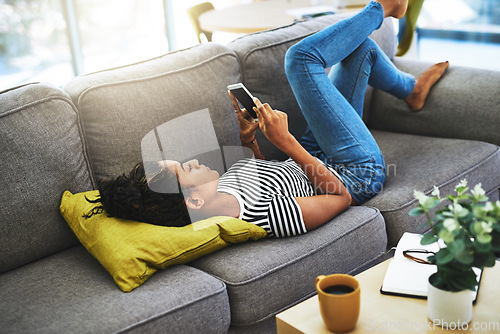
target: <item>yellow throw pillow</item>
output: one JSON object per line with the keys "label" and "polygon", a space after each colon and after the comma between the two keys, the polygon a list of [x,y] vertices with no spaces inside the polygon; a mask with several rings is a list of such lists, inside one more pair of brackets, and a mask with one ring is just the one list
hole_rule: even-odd
{"label": "yellow throw pillow", "polygon": [[86,201],[85,196],[91,200],[96,199],[100,192],[95,190],[89,192],[73,194],[67,191],[63,194],[60,207],[61,213],[77,237],[84,246],[103,266],[112,276],[115,282],[123,292],[129,292],[143,283],[159,269],[178,264],[183,264],[200,257],[216,251],[232,243],[244,242],[250,239],[256,240],[266,236],[265,230],[253,224],[231,217],[215,217],[182,227],[169,227],[159,226],[123,219],[108,217],[106,211],[86,219],[83,215],[91,212],[93,208],[99,205]]}

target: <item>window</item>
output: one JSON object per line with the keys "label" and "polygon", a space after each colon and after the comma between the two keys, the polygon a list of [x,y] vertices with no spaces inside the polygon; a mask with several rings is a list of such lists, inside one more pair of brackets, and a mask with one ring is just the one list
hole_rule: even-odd
{"label": "window", "polygon": [[0,1],[0,90],[29,81],[42,81],[50,72],[50,77],[69,78],[73,75],[71,64],[71,54],[68,45],[68,36],[66,30],[66,25],[60,0],[40,0],[36,1],[22,0],[12,0],[8,1]]}
{"label": "window", "polygon": [[417,41],[413,53],[407,56],[422,60],[436,62],[450,59],[452,66],[459,65],[500,70],[500,30],[500,0],[425,0],[417,24]]}
{"label": "window", "polygon": [[45,81],[59,86],[70,80],[73,76],[137,62],[167,53],[169,49],[165,19],[165,8],[171,0],[109,0],[105,1],[93,0],[0,0],[0,90],[5,89],[28,82]]}
{"label": "window", "polygon": [[83,60],[83,71],[87,73],[132,63],[164,54],[169,51],[165,25],[165,18],[162,1],[140,0],[75,0],[75,9],[77,13]]}

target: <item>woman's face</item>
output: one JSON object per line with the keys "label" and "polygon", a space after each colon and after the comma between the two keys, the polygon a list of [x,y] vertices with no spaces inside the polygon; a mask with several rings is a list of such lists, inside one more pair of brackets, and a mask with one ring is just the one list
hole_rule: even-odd
{"label": "woman's face", "polygon": [[194,159],[181,164],[177,161],[167,160],[158,161],[163,170],[167,170],[177,175],[177,177],[183,191],[187,190],[191,192],[194,191],[202,192],[207,194],[211,194],[217,191],[219,177],[219,173],[202,164],[199,164],[198,160]]}

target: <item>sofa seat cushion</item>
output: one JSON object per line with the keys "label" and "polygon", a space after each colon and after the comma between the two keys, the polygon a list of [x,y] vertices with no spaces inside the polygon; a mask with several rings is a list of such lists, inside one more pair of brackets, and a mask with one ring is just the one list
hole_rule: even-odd
{"label": "sofa seat cushion", "polygon": [[423,233],[418,227],[425,222],[425,216],[409,217],[408,213],[415,206],[417,201],[412,194],[414,190],[422,191],[428,195],[432,192],[434,186],[438,186],[442,195],[453,193],[456,185],[463,179],[467,179],[469,185],[473,186],[480,182],[492,201],[497,199],[500,185],[500,148],[492,144],[476,141],[427,137],[415,135],[401,134],[379,131],[372,131],[384,156],[387,168],[383,191],[369,201],[365,205],[377,207],[384,217],[387,227],[389,246],[395,246],[405,231]]}
{"label": "sofa seat cushion", "polygon": [[93,189],[93,181],[91,173],[76,109],[68,95],[53,85],[36,83],[14,88],[0,93],[0,182],[1,186],[0,199],[2,206],[0,213],[0,273],[10,270],[27,263],[75,245],[77,240],[57,210],[61,195],[66,188],[75,192]]}
{"label": "sofa seat cushion", "polygon": [[194,268],[182,265],[172,267],[158,273],[146,284],[127,294],[116,288],[106,272],[95,259],[90,256],[82,246],[77,246],[14,270],[0,275],[0,308],[2,312],[0,319],[0,326],[5,333],[109,333],[123,332],[152,333],[223,333],[227,331],[230,321],[230,314],[227,293],[224,283]]}
{"label": "sofa seat cushion", "polygon": [[352,207],[328,223],[306,234],[289,238],[261,240],[255,243],[239,244],[197,260],[189,264],[210,274],[224,282],[227,286],[231,307],[231,325],[240,326],[254,324],[275,316],[279,312],[315,294],[314,280],[319,274],[329,274],[337,272],[349,273],[378,256],[386,249],[386,234],[384,221],[378,210],[366,207]]}

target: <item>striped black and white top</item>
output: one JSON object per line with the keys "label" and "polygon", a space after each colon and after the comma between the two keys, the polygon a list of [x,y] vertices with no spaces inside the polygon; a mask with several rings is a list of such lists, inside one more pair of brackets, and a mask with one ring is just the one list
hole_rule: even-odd
{"label": "striped black and white top", "polygon": [[242,159],[229,168],[227,172],[220,177],[218,191],[231,194],[237,198],[240,206],[240,219],[256,224],[266,230],[269,236],[284,237],[307,233],[300,208],[295,198],[312,196],[316,195],[314,188],[304,172],[292,159],[280,162],[251,159]]}

